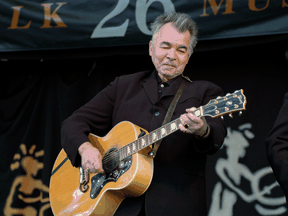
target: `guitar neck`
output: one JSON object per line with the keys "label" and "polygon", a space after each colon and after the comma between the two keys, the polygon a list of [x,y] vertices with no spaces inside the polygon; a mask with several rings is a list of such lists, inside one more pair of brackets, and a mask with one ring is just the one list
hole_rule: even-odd
{"label": "guitar neck", "polygon": [[[198,117],[205,116],[209,116],[213,118],[225,115],[226,114],[231,114],[234,112],[239,111],[241,114],[241,111],[246,109],[246,105],[247,101],[242,89],[235,91],[233,94],[229,93],[222,97],[218,97],[209,101],[208,104],[199,107],[192,112]],[[154,143],[179,130],[180,117],[176,119],[147,134],[128,144],[119,149],[120,160],[124,159]]]}
{"label": "guitar neck", "polygon": [[[180,117],[176,119],[147,134],[128,144],[119,149],[120,161],[145,148],[153,144],[171,134],[179,130],[180,118]],[[202,112],[202,107],[199,107],[198,109],[193,112],[197,116],[201,116]]]}

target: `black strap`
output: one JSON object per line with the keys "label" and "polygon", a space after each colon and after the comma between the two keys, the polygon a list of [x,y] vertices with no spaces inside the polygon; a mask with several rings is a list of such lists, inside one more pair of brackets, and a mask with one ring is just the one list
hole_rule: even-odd
{"label": "black strap", "polygon": [[[180,86],[174,98],[169,107],[165,117],[162,123],[162,126],[170,122],[172,116],[174,112],[176,106],[180,97],[188,84],[188,82],[184,80]],[[153,150],[149,153],[150,156],[154,158],[156,156],[156,152],[158,149],[162,141],[162,139],[158,141],[154,144]]]}

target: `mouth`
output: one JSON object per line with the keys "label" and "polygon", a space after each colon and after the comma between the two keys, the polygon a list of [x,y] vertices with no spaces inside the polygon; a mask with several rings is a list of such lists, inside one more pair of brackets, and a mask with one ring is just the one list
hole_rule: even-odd
{"label": "mouth", "polygon": [[163,64],[163,66],[173,67],[176,68],[176,65],[172,64]]}

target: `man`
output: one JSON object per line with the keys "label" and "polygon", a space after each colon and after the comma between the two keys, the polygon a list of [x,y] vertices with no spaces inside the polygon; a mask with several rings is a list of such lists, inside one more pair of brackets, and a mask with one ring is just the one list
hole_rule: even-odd
{"label": "man", "polygon": [[122,203],[114,215],[146,215],[150,216],[189,215],[206,215],[205,173],[206,155],[214,153],[220,148],[226,135],[226,128],[221,119],[203,118],[196,117],[193,113],[194,109],[223,94],[221,88],[207,81],[191,81],[182,75],[197,42],[197,29],[193,20],[187,14],[175,13],[166,13],[158,17],[152,25],[153,37],[149,44],[149,53],[157,70],[141,72],[129,75],[118,77],[88,103],[73,113],[71,117],[64,121],[62,131],[62,144],[73,165],[78,166],[81,157],[82,167],[92,172],[102,172],[102,156],[97,149],[90,144],[87,135],[91,132],[99,136],[103,136],[120,121],[129,121],[149,131],[159,128],[174,97],[182,81],[188,84],[181,96],[171,119],[181,118],[180,130],[164,138],[154,160],[154,171],[152,183],[144,194],[135,198],[126,198]]}
{"label": "man", "polygon": [[280,110],[277,118],[272,129],[268,135],[266,139],[266,145],[267,157],[271,167],[272,167],[274,174],[284,193],[286,198],[286,203],[288,199],[288,141],[288,92],[285,95],[283,104]]}

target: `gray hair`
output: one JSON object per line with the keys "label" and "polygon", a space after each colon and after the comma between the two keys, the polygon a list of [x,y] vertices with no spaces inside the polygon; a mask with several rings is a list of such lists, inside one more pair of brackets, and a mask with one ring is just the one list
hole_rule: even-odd
{"label": "gray hair", "polygon": [[166,24],[171,22],[176,29],[181,33],[183,33],[187,31],[188,30],[190,34],[190,48],[191,52],[195,46],[196,48],[198,31],[196,23],[192,20],[190,16],[186,14],[178,12],[167,12],[157,17],[155,20],[151,25],[152,35],[152,41],[154,40],[161,27],[165,25]]}

